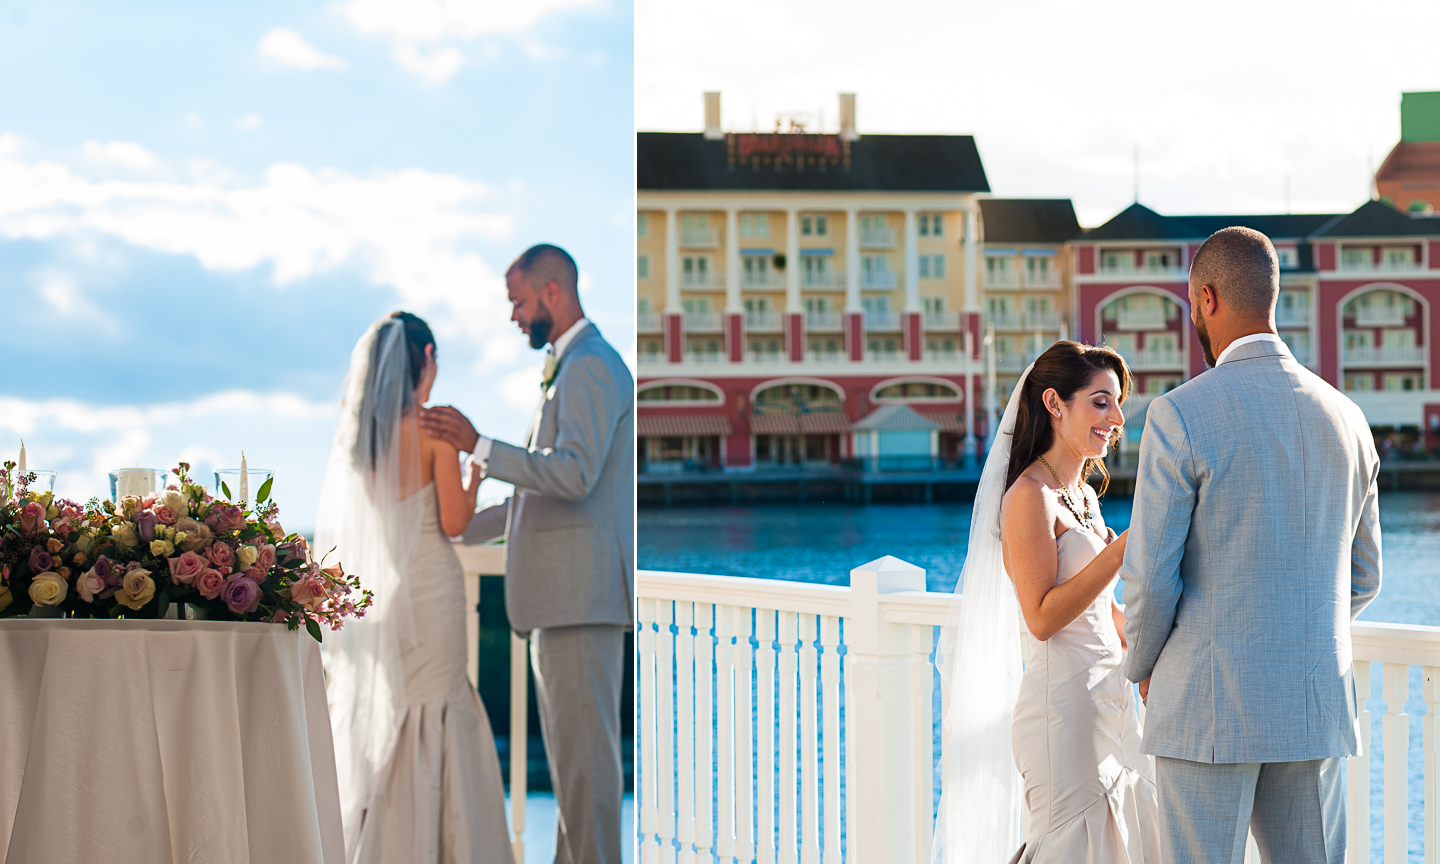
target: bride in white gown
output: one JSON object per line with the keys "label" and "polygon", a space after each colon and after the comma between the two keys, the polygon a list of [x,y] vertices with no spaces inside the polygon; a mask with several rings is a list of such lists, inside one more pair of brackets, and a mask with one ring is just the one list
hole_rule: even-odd
{"label": "bride in white gown", "polygon": [[[1121,673],[1124,617],[1112,598],[1126,540],[1104,525],[1097,497],[1085,481],[1119,434],[1130,377],[1122,358],[1112,350],[1059,341],[1040,356],[1017,384],[985,466],[973,511],[971,539],[961,579],[962,601],[939,653],[951,696],[943,726],[943,794],[936,832],[936,859],[946,864],[1076,862],[1140,864],[1159,861],[1158,814],[1152,764],[1140,751],[1141,735],[1133,692]],[[1021,669],[1019,628],[1023,618],[1029,657]]]}
{"label": "bride in white gown", "polygon": [[474,509],[478,477],[463,485],[457,451],[420,432],[415,409],[425,403],[436,375],[435,344],[428,325],[410,313],[396,313],[372,326],[355,348],[317,520],[315,552],[360,575],[376,599],[366,617],[326,637],[324,651],[347,859],[352,864],[509,864],[511,856],[499,763],[487,715],[466,672],[466,638],[463,572],[448,537],[462,533]]}

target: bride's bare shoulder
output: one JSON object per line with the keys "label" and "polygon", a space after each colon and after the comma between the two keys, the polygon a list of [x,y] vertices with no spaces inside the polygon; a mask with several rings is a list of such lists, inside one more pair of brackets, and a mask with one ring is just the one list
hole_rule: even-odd
{"label": "bride's bare shoulder", "polygon": [[1011,524],[1034,521],[1042,523],[1049,520],[1050,497],[1046,486],[1040,481],[1022,473],[1005,493],[1002,501],[1001,518],[1002,524]]}

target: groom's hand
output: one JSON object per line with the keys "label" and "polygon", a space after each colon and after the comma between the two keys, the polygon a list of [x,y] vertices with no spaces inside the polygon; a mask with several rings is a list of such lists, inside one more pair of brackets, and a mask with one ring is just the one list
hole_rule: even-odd
{"label": "groom's hand", "polygon": [[1139,682],[1138,687],[1139,693],[1143,703],[1148,699],[1148,693],[1150,686],[1150,678],[1148,678],[1143,681]]}
{"label": "groom's hand", "polygon": [[422,427],[430,437],[443,440],[463,452],[474,452],[479,435],[469,420],[458,410],[448,405],[420,410],[419,421]]}

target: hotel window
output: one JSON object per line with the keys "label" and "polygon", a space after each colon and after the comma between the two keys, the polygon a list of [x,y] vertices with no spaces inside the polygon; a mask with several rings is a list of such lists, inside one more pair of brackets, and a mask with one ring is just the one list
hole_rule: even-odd
{"label": "hotel window", "polygon": [[807,353],[813,356],[837,356],[840,351],[840,344],[838,338],[812,338],[807,341]]}
{"label": "hotel window", "polygon": [[1412,391],[1421,389],[1420,384],[1420,375],[1411,373],[1403,374],[1385,374],[1384,389],[1388,391]]}
{"label": "hotel window", "polygon": [[740,233],[742,237],[768,238],[770,236],[769,215],[764,213],[756,213],[754,214],[741,214],[740,219]]}
{"label": "hotel window", "polygon": [[1362,247],[1358,248],[1342,248],[1342,257],[1341,261],[1342,267],[1348,269],[1369,267],[1372,261],[1372,253],[1370,247]]}
{"label": "hotel window", "polygon": [[1365,330],[1349,330],[1345,331],[1345,347],[1347,351],[1358,350],[1367,350],[1373,348],[1373,331],[1367,329]]}
{"label": "hotel window", "polygon": [[640,212],[637,216],[637,237],[644,237],[649,236],[649,221],[648,214]]}
{"label": "hotel window", "polygon": [[800,219],[802,236],[812,236],[823,237],[828,236],[828,217],[823,215],[802,215]]}
{"label": "hotel window", "polygon": [[830,285],[830,255],[811,255],[802,257],[802,274],[805,285]]}
{"label": "hotel window", "polygon": [[1148,395],[1155,394],[1162,394],[1174,389],[1182,383],[1182,379],[1177,376],[1149,376],[1145,383],[1144,393]]}
{"label": "hotel window", "polygon": [[1400,269],[1409,268],[1415,265],[1413,248],[1408,247],[1383,249],[1383,262],[1385,267],[1393,269]]}
{"label": "hotel window", "polygon": [[687,214],[681,216],[681,225],[683,233],[701,232],[708,231],[710,226],[710,220],[708,215],[704,214]]}
{"label": "hotel window", "polygon": [[1105,333],[1102,342],[1113,348],[1128,360],[1133,359],[1138,352],[1137,341],[1137,335],[1133,333]]}
{"label": "hotel window", "polygon": [[766,256],[742,256],[742,263],[744,282],[749,285],[768,285],[770,277],[770,258]]}
{"label": "hotel window", "polygon": [[889,271],[889,255],[866,255],[861,257],[862,271],[865,277],[866,282],[875,285],[888,278]]}
{"label": "hotel window", "polygon": [[746,298],[742,301],[744,310],[748,313],[755,313],[762,314],[771,311],[770,302],[768,298]]}
{"label": "hotel window", "polygon": [[1168,270],[1178,265],[1178,257],[1174,252],[1145,252],[1145,266],[1148,271],[1159,271]]}
{"label": "hotel window", "polygon": [[830,311],[830,302],[828,297],[808,297],[803,299],[804,310],[808,313],[825,313]]}
{"label": "hotel window", "polygon": [[643,280],[650,278],[650,256],[646,255],[639,255],[637,259],[637,278]]}
{"label": "hotel window", "polygon": [[1362,374],[1348,374],[1344,376],[1343,383],[1343,389],[1346,391],[1369,391],[1374,390],[1374,378],[1373,374],[1366,373]]}
{"label": "hotel window", "polygon": [[942,253],[933,255],[919,255],[919,277],[929,279],[942,279],[945,275],[945,257]]}
{"label": "hotel window", "polygon": [[1383,346],[1387,348],[1414,348],[1416,344],[1416,334],[1414,330],[1408,329],[1388,329],[1383,331]]}
{"label": "hotel window", "polygon": [[1107,271],[1130,270],[1134,268],[1134,252],[1128,251],[1106,251],[1101,254],[1101,269]]}
{"label": "hotel window", "polygon": [[1278,247],[1276,250],[1280,268],[1285,269],[1292,269],[1298,266],[1298,254],[1296,249],[1287,247]]}
{"label": "hotel window", "polygon": [[893,355],[898,352],[899,344],[897,339],[891,338],[884,338],[872,337],[867,339],[867,353],[874,355]]}
{"label": "hotel window", "polygon": [[926,353],[930,355],[952,355],[956,353],[957,349],[957,341],[953,338],[946,338],[940,339],[932,338],[926,340]]}
{"label": "hotel window", "polygon": [[922,297],[923,309],[925,313],[934,314],[943,313],[945,310],[945,298],[941,297]]}
{"label": "hotel window", "polygon": [[1047,257],[1026,257],[1026,276],[1028,284],[1039,285],[1045,285],[1050,284],[1051,276],[1051,259]]}
{"label": "hotel window", "polygon": [[882,314],[887,313],[890,309],[890,302],[888,297],[864,297],[862,300],[862,307],[866,313],[877,314]]}
{"label": "hotel window", "polygon": [[705,314],[711,312],[711,306],[710,299],[705,297],[698,298],[686,298],[682,300],[682,308],[685,313]]}
{"label": "hotel window", "polygon": [[921,213],[918,218],[918,232],[919,236],[939,237],[943,236],[943,214],[925,214]]}
{"label": "hotel window", "polygon": [[652,339],[640,340],[640,352],[642,356],[648,359],[657,359],[662,355],[663,347],[661,340]]}
{"label": "hotel window", "polygon": [[1008,279],[1011,271],[1011,261],[1008,257],[988,256],[985,258],[986,268],[986,277],[989,282],[999,284]]}
{"label": "hotel window", "polygon": [[682,260],[682,274],[684,283],[690,285],[707,285],[710,277],[710,261],[709,256],[684,256]]}

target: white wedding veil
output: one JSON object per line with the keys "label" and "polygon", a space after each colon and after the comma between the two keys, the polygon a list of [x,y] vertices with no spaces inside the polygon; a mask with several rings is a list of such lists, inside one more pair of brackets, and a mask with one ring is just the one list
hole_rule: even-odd
{"label": "white wedding veil", "polygon": [[349,621],[340,631],[326,632],[323,648],[347,858],[354,855],[364,814],[374,793],[379,772],[388,764],[406,704],[402,653],[416,638],[404,573],[421,528],[423,513],[405,493],[404,482],[418,479],[420,463],[417,435],[402,428],[402,421],[414,408],[412,374],[403,321],[385,318],[370,327],[354,348],[317,515],[314,554],[360,578],[363,587],[373,591],[374,603],[362,619]]}
{"label": "white wedding veil", "polygon": [[1021,843],[1022,791],[1011,748],[1011,726],[1022,673],[1018,600],[1004,564],[1000,530],[1000,516],[1020,395],[1034,364],[1027,368],[1013,390],[984,465],[974,501],[968,550],[955,590],[959,606],[951,611],[937,648],[936,662],[949,694],[942,725],[942,795],[937,817],[932,857],[939,864],[1001,864],[1012,856]]}

